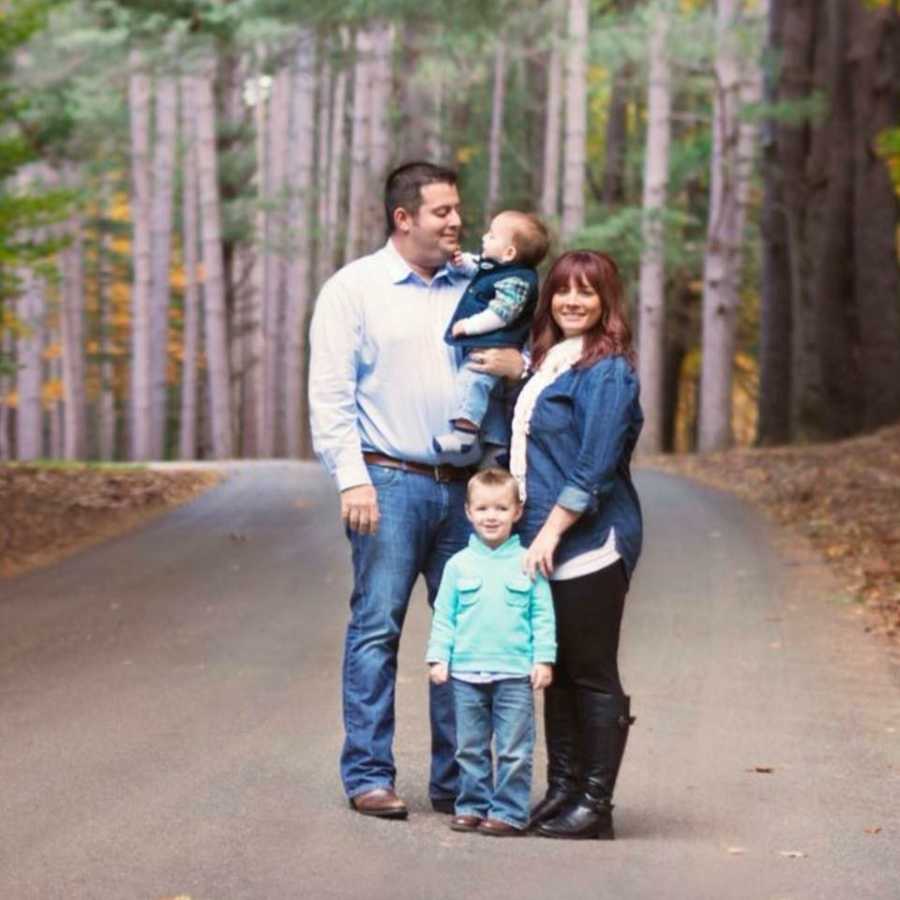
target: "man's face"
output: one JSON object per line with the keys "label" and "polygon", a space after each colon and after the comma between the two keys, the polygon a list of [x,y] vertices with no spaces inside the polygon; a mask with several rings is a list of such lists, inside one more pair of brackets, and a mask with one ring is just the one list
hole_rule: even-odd
{"label": "man's face", "polygon": [[422,266],[437,268],[444,264],[459,248],[461,224],[459,195],[456,186],[444,183],[432,183],[421,188],[422,205],[414,216],[405,215],[400,223],[400,229],[405,232],[404,237],[411,260]]}

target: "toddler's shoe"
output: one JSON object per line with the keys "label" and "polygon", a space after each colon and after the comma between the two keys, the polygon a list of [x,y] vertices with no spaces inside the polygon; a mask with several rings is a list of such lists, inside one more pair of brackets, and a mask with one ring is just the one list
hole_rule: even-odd
{"label": "toddler's shoe", "polygon": [[502,821],[490,818],[487,818],[478,825],[477,830],[479,833],[495,837],[521,837],[526,835],[525,829],[521,829]]}

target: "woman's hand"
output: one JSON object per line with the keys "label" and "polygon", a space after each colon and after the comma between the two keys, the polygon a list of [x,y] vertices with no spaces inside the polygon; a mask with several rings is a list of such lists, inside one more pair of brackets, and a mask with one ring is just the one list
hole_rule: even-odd
{"label": "woman's hand", "polygon": [[538,572],[549,578],[554,568],[553,558],[561,537],[578,519],[580,514],[556,504],[551,510],[546,520],[526,552],[523,563],[523,569],[533,581]]}
{"label": "woman's hand", "polygon": [[478,348],[472,351],[468,358],[468,366],[474,371],[481,372],[505,378],[514,381],[519,380],[525,370],[525,365],[523,357],[520,351],[512,346],[502,348]]}
{"label": "woman's hand", "polygon": [[538,573],[548,578],[553,570],[553,557],[561,535],[545,523],[530,545],[524,557],[523,566],[525,573],[534,581]]}

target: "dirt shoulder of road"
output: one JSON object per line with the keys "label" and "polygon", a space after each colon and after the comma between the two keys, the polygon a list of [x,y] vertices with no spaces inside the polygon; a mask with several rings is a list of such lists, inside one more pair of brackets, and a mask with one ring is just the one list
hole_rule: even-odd
{"label": "dirt shoulder of road", "polygon": [[763,510],[776,523],[807,538],[844,585],[848,600],[865,605],[867,628],[897,640],[900,636],[900,426],[891,426],[866,436],[828,444],[771,448],[737,449],[711,454],[642,457],[639,465],[688,477],[705,484],[737,494]]}
{"label": "dirt shoulder of road", "polygon": [[57,561],[98,542],[124,533],[146,523],[158,515],[193,499],[220,480],[220,474],[201,470],[161,472],[138,467],[70,464],[1,464],[0,469],[0,578],[10,577]]}

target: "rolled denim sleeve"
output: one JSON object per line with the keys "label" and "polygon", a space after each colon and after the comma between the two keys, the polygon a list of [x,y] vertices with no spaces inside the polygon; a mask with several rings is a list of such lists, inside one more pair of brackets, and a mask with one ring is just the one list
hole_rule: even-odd
{"label": "rolled denim sleeve", "polygon": [[321,289],[310,329],[311,354],[310,359],[309,394],[311,430],[314,449],[341,491],[357,485],[371,483],[362,454],[358,425],[358,409],[356,399],[358,363],[362,338],[361,315],[351,290],[336,277],[332,277]]}
{"label": "rolled denim sleeve", "polygon": [[555,615],[549,583],[543,576],[538,575],[533,587],[532,596],[531,616],[533,639],[533,663],[554,663],[557,655],[556,630]]}
{"label": "rolled denim sleeve", "polygon": [[616,469],[622,457],[631,422],[629,412],[638,395],[638,383],[628,364],[621,357],[600,362],[589,372],[576,403],[576,413],[584,423],[580,446],[575,463],[557,499],[558,505],[577,513],[596,511],[604,496],[611,492],[614,486]]}
{"label": "rolled denim sleeve", "polygon": [[451,560],[446,564],[435,602],[430,637],[426,653],[426,663],[439,662],[449,663],[453,649],[457,609],[457,600],[455,568]]}

